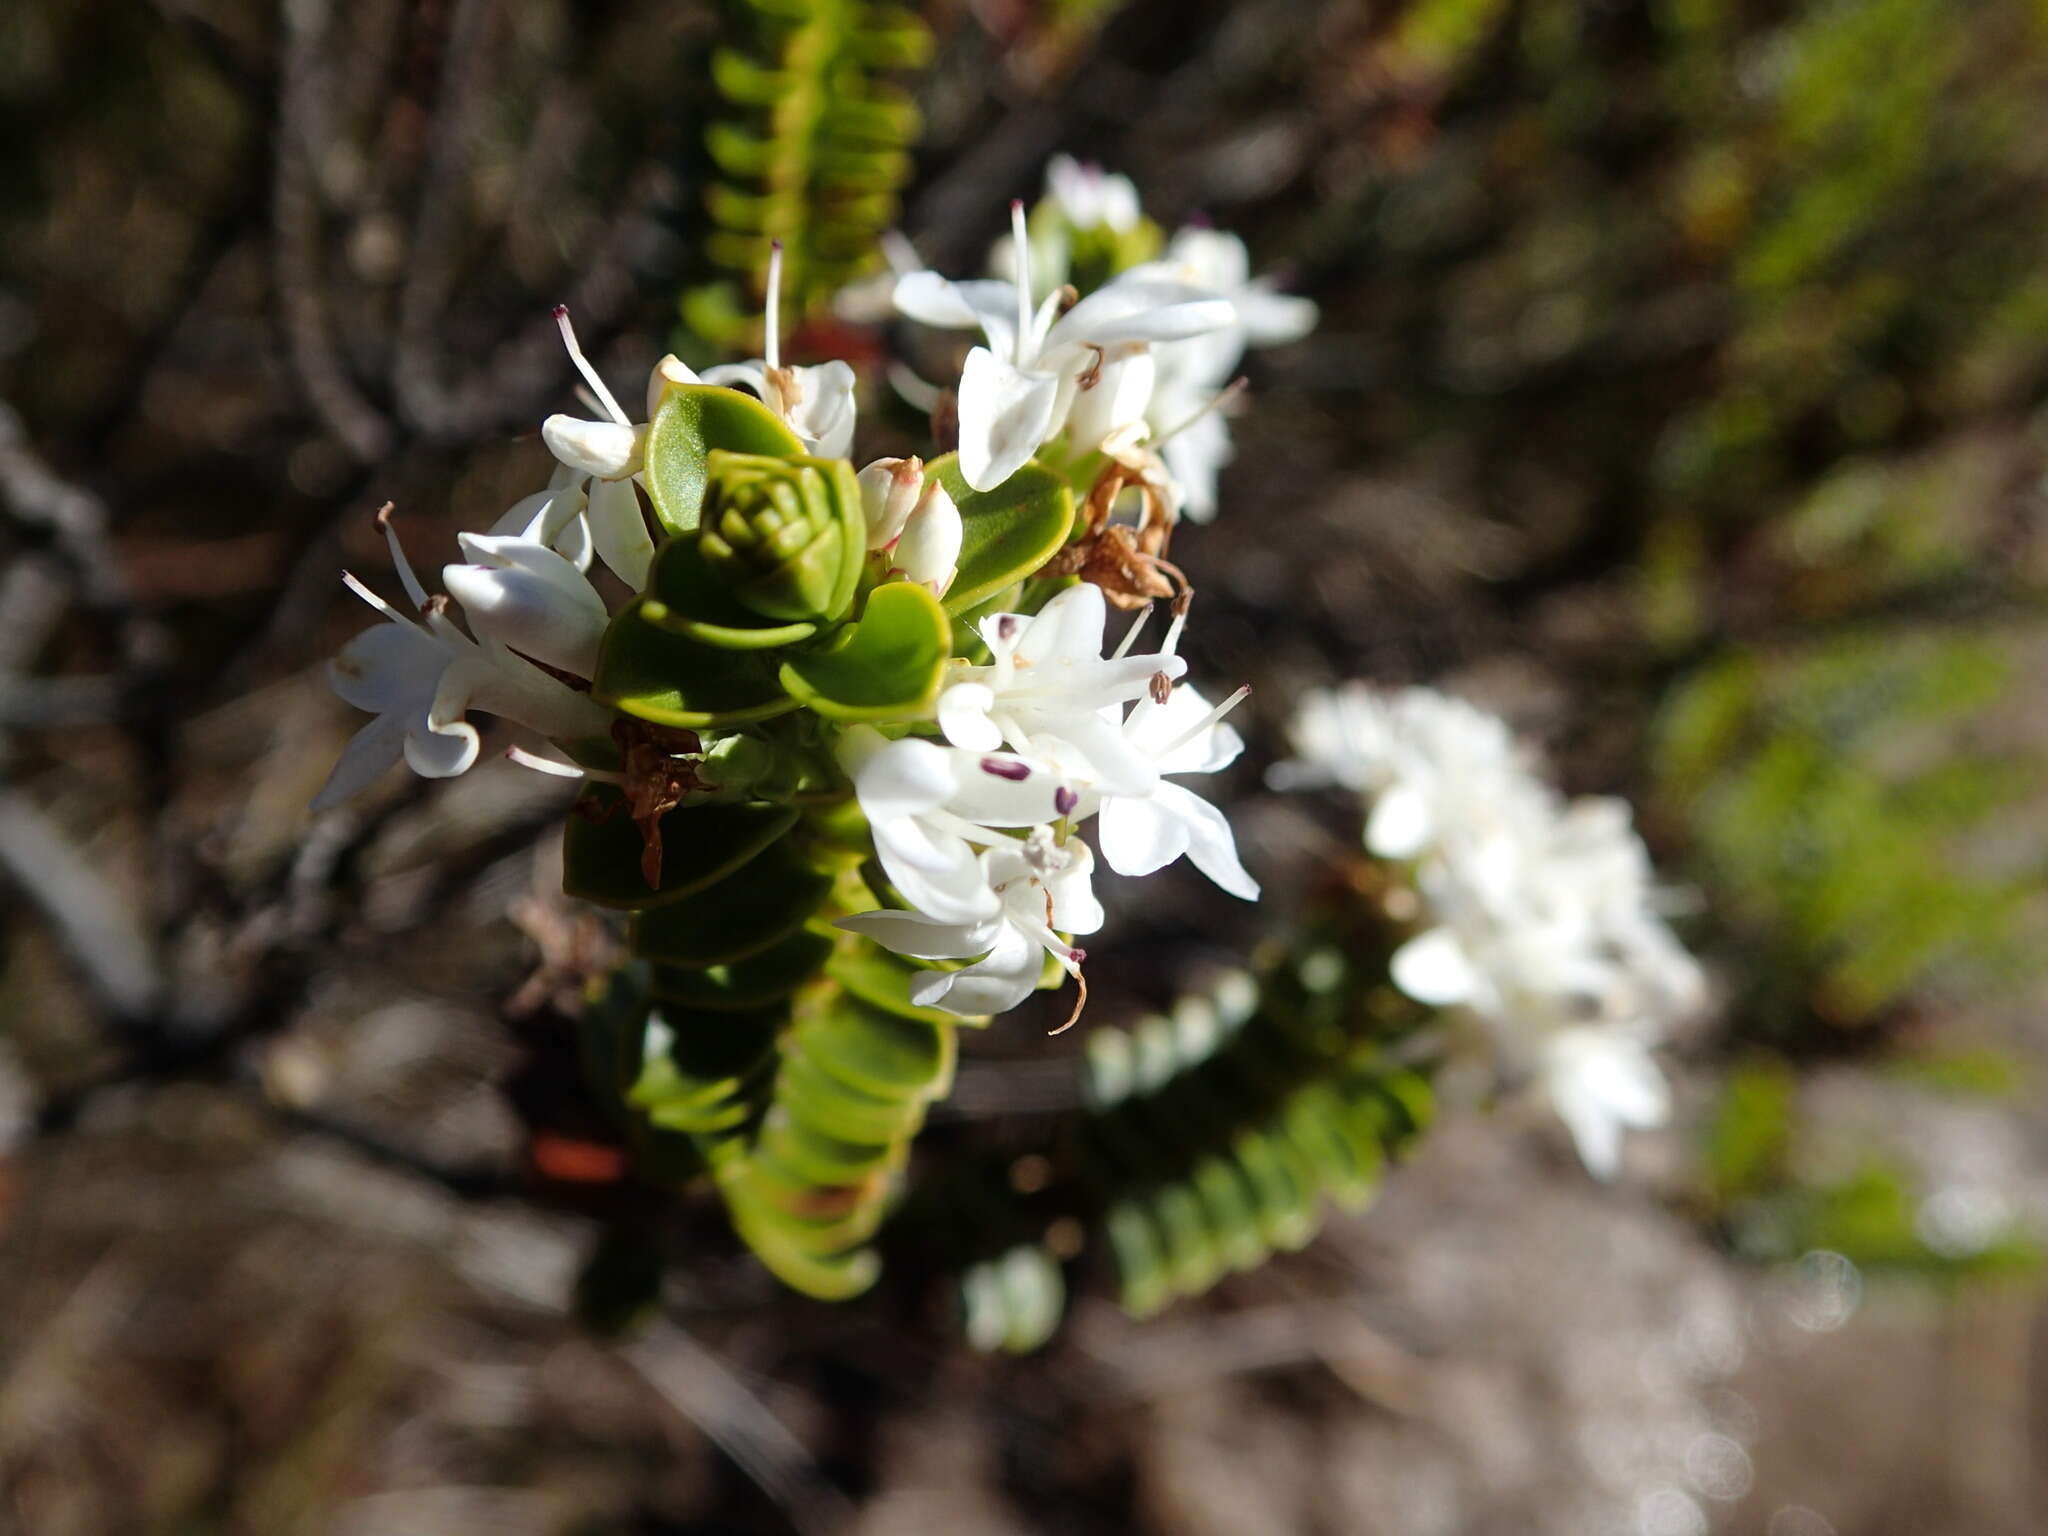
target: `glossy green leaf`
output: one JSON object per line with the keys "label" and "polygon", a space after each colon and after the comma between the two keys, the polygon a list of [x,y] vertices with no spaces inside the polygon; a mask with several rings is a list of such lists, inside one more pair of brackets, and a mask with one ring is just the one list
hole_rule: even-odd
{"label": "glossy green leaf", "polygon": [[912,979],[929,973],[867,940],[856,945],[841,947],[826,964],[825,972],[861,1002],[905,1018],[933,1024],[970,1025],[976,1021],[911,1003],[908,989]]}
{"label": "glossy green leaf", "polygon": [[1126,1312],[1140,1319],[1157,1314],[1172,1300],[1172,1291],[1158,1234],[1146,1212],[1136,1202],[1125,1200],[1110,1207],[1104,1227],[1115,1259],[1119,1282],[1120,1302]]}
{"label": "glossy green leaf", "polygon": [[949,1082],[954,1062],[954,1033],[949,1024],[937,1024],[900,1016],[847,996],[828,1012],[805,1019],[798,1031],[798,1048],[825,1073],[854,1088],[880,1098],[927,1099]]}
{"label": "glossy green leaf", "polygon": [[890,1144],[910,1135],[921,1122],[924,1106],[922,1100],[875,1096],[856,1089],[824,1071],[799,1049],[785,1050],[775,1092],[777,1101],[799,1122],[823,1134],[848,1142]]}
{"label": "glossy green leaf", "polygon": [[820,1184],[850,1184],[880,1169],[893,1169],[905,1160],[908,1150],[906,1142],[882,1143],[847,1141],[827,1134],[777,1110],[763,1126],[759,1143],[761,1154],[775,1158],[784,1168]]}
{"label": "glossy green leaf", "polygon": [[1195,1295],[1204,1291],[1221,1278],[1227,1266],[1220,1246],[1210,1231],[1199,1196],[1183,1183],[1168,1184],[1154,1193],[1148,1203],[1154,1227],[1162,1242],[1163,1257],[1171,1284],[1182,1295]]}
{"label": "glossy green leaf", "polygon": [[951,623],[937,599],[923,585],[894,581],[873,590],[861,618],[827,646],[790,656],[780,670],[782,688],[821,714],[844,722],[918,718],[928,714],[936,699],[951,646]]}
{"label": "glossy green leaf", "polygon": [[656,556],[640,607],[641,617],[660,629],[717,648],[739,650],[774,648],[803,641],[817,633],[818,625],[811,621],[781,622],[767,620],[733,599],[730,581],[706,566],[697,538],[685,537],[670,539]]}
{"label": "glossy green leaf", "polygon": [[681,806],[661,818],[663,853],[660,887],[650,891],[641,872],[644,841],[640,829],[627,812],[621,792],[609,784],[591,784],[585,788],[564,828],[564,890],[569,896],[616,908],[639,909],[681,899],[725,879],[783,837],[798,819],[797,810],[773,805],[713,803]]}
{"label": "glossy green leaf", "polygon": [[658,521],[672,535],[695,530],[705,490],[709,452],[720,450],[782,458],[794,458],[803,454],[803,443],[766,406],[752,396],[730,388],[698,384],[668,385],[650,423],[645,455],[645,480]]}
{"label": "glossy green leaf", "polygon": [[957,456],[949,454],[930,462],[926,478],[936,478],[956,503],[963,521],[963,539],[956,578],[946,594],[946,607],[954,613],[972,609],[1004,588],[1038,571],[1067,542],[1074,516],[1072,493],[1062,477],[1035,461],[1028,462],[1000,486],[982,493],[969,487],[958,469]]}
{"label": "glossy green leaf", "polygon": [[705,570],[726,586],[733,604],[779,623],[838,621],[851,609],[865,561],[865,517],[853,467],[844,460],[743,454],[714,450],[709,456],[697,540]]}
{"label": "glossy green leaf", "polygon": [[821,1254],[803,1251],[777,1222],[759,1218],[744,1208],[733,1209],[734,1224],[762,1264],[786,1284],[804,1294],[823,1300],[847,1300],[870,1288],[880,1275],[881,1261],[871,1249],[863,1247],[836,1254]]}
{"label": "glossy green leaf", "polygon": [[713,1110],[734,1098],[759,1073],[787,1019],[787,1009],[772,1007],[745,1013],[699,1012],[663,1005],[648,1020],[641,1071],[627,1097],[661,1123],[680,1129],[698,1129],[688,1118],[695,1111]]}
{"label": "glossy green leaf", "polygon": [[662,966],[653,967],[651,987],[656,998],[693,1008],[730,1011],[756,1008],[789,996],[813,977],[835,948],[834,939],[801,927],[786,938],[760,952],[739,961],[696,969]]}
{"label": "glossy green leaf", "polygon": [[691,968],[742,961],[787,938],[807,920],[830,891],[833,877],[795,854],[785,840],[772,846],[732,877],[684,899],[638,913],[633,920],[632,941],[636,953],[657,964]]}
{"label": "glossy green leaf", "polygon": [[1246,1184],[1238,1169],[1225,1158],[1211,1154],[1203,1156],[1191,1171],[1190,1184],[1203,1203],[1210,1231],[1214,1234],[1219,1252],[1230,1268],[1242,1272],[1258,1267],[1271,1253],[1262,1236],[1258,1216]]}
{"label": "glossy green leaf", "polygon": [[772,666],[754,654],[706,645],[651,623],[640,613],[642,599],[636,599],[611,620],[604,637],[592,695],[597,702],[653,723],[689,728],[728,726],[772,717],[799,707],[777,681]]}

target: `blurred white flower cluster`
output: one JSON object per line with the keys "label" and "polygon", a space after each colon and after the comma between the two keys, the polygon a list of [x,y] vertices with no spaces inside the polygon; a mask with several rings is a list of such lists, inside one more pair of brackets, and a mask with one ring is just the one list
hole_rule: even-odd
{"label": "blurred white flower cluster", "polygon": [[1652,866],[1624,802],[1597,797],[1568,802],[1534,771],[1503,721],[1459,700],[1419,687],[1389,693],[1355,683],[1305,698],[1292,725],[1297,759],[1275,771],[1283,787],[1329,782],[1362,795],[1370,806],[1363,837],[1370,853],[1409,866],[1420,909],[1414,935],[1392,956],[1392,980],[1408,997],[1473,1020],[1502,1080],[1535,1079],[1569,1129],[1586,1166],[1602,1178],[1616,1172],[1624,1128],[1658,1126],[1667,1118],[1669,1094],[1651,1049],[1703,1001],[1702,972],[1662,919]]}

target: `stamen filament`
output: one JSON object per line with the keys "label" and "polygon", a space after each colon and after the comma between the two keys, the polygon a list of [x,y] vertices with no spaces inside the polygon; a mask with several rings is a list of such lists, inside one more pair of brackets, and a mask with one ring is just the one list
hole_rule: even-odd
{"label": "stamen filament", "polygon": [[1162,761],[1217,724],[1248,696],[1251,690],[1247,685],[1240,688],[1160,751],[1154,754],[1155,758]]}
{"label": "stamen filament", "polygon": [[616,423],[629,427],[633,425],[582,350],[579,344],[566,305],[557,305],[554,311],[554,315],[573,363],[591,387],[599,402]]}
{"label": "stamen filament", "polygon": [[376,515],[377,525],[384,534],[394,563],[407,596],[416,609],[424,610],[427,603],[427,595],[411,566],[396,535],[393,521],[395,505],[387,501]]}
{"label": "stamen filament", "polygon": [[1171,439],[1194,425],[1206,416],[1219,410],[1245,392],[1248,387],[1248,378],[1240,376],[1214,395],[1204,404],[1184,419],[1151,440],[1150,445],[1155,450]]}
{"label": "stamen filament", "polygon": [[1110,660],[1122,660],[1128,655],[1140,633],[1147,625],[1154,605],[1149,603],[1140,612],[1110,656]]}
{"label": "stamen filament", "polygon": [[1032,330],[1032,293],[1030,256],[1024,206],[1021,200],[1012,200],[1011,215],[1017,306],[1017,334],[1013,352],[1013,362],[1021,368],[1026,365],[1028,340]]}

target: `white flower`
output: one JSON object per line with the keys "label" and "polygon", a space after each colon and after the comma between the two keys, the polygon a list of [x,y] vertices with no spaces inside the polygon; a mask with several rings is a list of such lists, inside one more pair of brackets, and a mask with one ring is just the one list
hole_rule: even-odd
{"label": "white flower", "polygon": [[478,623],[479,638],[473,640],[452,622],[447,597],[428,597],[398,543],[386,510],[380,518],[403,586],[422,620],[410,620],[348,574],[344,583],[388,621],[350,640],[329,667],[330,685],[345,701],[377,716],[352,738],[312,806],[324,810],[358,793],[402,757],[423,777],[450,777],[468,770],[479,752],[479,732],[464,719],[468,708],[480,708],[557,739],[604,738],[612,717],[589,699],[513,652],[582,655],[575,599],[563,593],[561,570],[581,582],[568,561],[539,545],[515,550],[507,540],[480,541],[474,552],[497,563],[490,566],[448,568],[484,600],[489,616]]}
{"label": "white flower", "polygon": [[1132,271],[1212,291],[1231,301],[1233,324],[1154,348],[1156,373],[1146,417],[1154,429],[1156,444],[1181,485],[1189,517],[1206,522],[1215,513],[1218,472],[1234,455],[1228,428],[1216,404],[1238,368],[1247,347],[1280,345],[1306,337],[1319,319],[1314,302],[1278,292],[1269,278],[1251,278],[1248,251],[1237,236],[1213,229],[1190,227],[1179,230],[1160,259]]}
{"label": "white flower", "polygon": [[1127,176],[1106,172],[1099,164],[1079,162],[1063,153],[1048,160],[1045,182],[1046,196],[1064,220],[1077,231],[1105,227],[1120,235],[1135,228],[1141,216],[1141,204],[1135,185]]}
{"label": "white flower", "polygon": [[706,382],[719,385],[742,384],[752,390],[800,439],[810,455],[827,458],[845,458],[851,451],[856,415],[854,370],[844,361],[834,360],[811,367],[782,366],[779,351],[779,296],[783,247],[778,239],[771,247],[764,328],[764,358],[709,368],[703,376]]}
{"label": "white flower", "polygon": [[1039,826],[1023,840],[1006,838],[989,847],[978,860],[981,883],[997,904],[988,916],[971,920],[949,920],[920,912],[876,911],[838,919],[837,925],[868,936],[897,953],[919,958],[951,960],[984,957],[959,971],[931,971],[911,981],[911,1001],[971,1017],[1002,1012],[1021,1004],[1037,986],[1045,953],[1078,979],[1086,952],[1067,943],[1059,933],[1088,934],[1100,928],[1104,915],[1091,887],[1092,853],[1079,838],[1057,839],[1050,827]]}
{"label": "white flower", "polygon": [[1218,886],[1244,900],[1258,900],[1259,886],[1243,868],[1228,821],[1213,805],[1166,775],[1217,772],[1235,760],[1244,748],[1240,735],[1220,720],[1246,693],[1243,689],[1214,710],[1193,687],[1183,684],[1172,689],[1163,703],[1149,696],[1134,705],[1122,725],[1127,740],[1150,759],[1159,778],[1149,795],[1107,795],[1099,806],[1098,837],[1105,863],[1127,877],[1147,875],[1185,855]]}
{"label": "white flower", "polygon": [[1085,762],[1087,779],[1105,794],[1150,794],[1159,783],[1159,768],[1152,758],[1127,736],[1116,716],[1117,707],[1148,695],[1159,677],[1170,683],[1185,673],[1185,660],[1172,653],[1102,656],[1106,603],[1099,587],[1084,583],[1059,592],[1035,615],[997,614],[983,620],[979,631],[993,658],[988,666],[957,664],[952,681],[940,694],[936,711],[942,732],[957,748],[990,752],[1006,744],[1024,753],[1042,753],[1064,745]]}
{"label": "white flower", "polygon": [[[895,292],[897,307],[906,316],[938,327],[982,329],[989,345],[970,350],[958,391],[961,474],[975,490],[990,490],[1008,480],[1067,420],[1078,393],[1108,386],[1112,399],[1127,407],[1129,395],[1109,369],[1138,357],[1151,343],[1182,339],[1232,324],[1229,302],[1181,282],[1135,271],[1121,276],[1060,314],[1061,293],[1051,294],[1033,311],[1029,252],[1021,203],[1011,205],[1017,269],[1014,280],[950,281],[926,270],[899,277]],[[1095,442],[1077,439],[1077,447],[1091,448]]]}
{"label": "white flower", "polygon": [[[567,351],[607,417],[599,421],[555,413],[542,422],[542,438],[559,465],[547,489],[516,504],[490,532],[547,544],[569,557],[580,570],[588,567],[593,552],[631,588],[643,586],[656,548],[635,487],[644,468],[646,424],[633,424],[582,351],[564,306],[554,311]],[[668,383],[696,383],[696,376],[676,358],[668,355],[649,374],[646,412],[651,418]]]}
{"label": "white flower", "polygon": [[1652,868],[1623,803],[1611,800],[1567,801],[1532,771],[1503,721],[1423,688],[1386,695],[1353,685],[1305,700],[1293,727],[1301,760],[1274,776],[1278,784],[1333,781],[1371,798],[1365,845],[1382,858],[1414,861],[1413,882],[1422,910],[1417,932],[1391,957],[1390,979],[1416,1002],[1457,1011],[1478,1024],[1504,1078],[1533,1077],[1569,1128],[1588,1168],[1603,1178],[1614,1172],[1622,1128],[1662,1123],[1668,1096],[1649,1050],[1673,1023],[1700,1006],[1704,989],[1698,967],[1661,920]]}
{"label": "white flower", "polygon": [[869,822],[882,866],[904,901],[935,921],[975,922],[994,916],[998,904],[982,873],[978,850],[1011,840],[995,828],[1022,828],[1053,820],[1060,786],[1051,766],[1008,754],[964,752],[912,737],[890,742],[870,726],[851,726],[838,745],[839,760],[853,780],[856,796]]}

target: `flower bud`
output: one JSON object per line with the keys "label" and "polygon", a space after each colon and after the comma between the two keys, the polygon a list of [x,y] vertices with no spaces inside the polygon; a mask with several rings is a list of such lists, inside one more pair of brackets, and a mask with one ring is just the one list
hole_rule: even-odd
{"label": "flower bud", "polygon": [[836,619],[849,606],[862,560],[860,490],[850,465],[838,460],[784,459],[714,450],[707,458],[707,483],[700,522],[699,549],[707,565],[730,582],[733,598],[753,612],[787,623]]}
{"label": "flower bud", "polygon": [[644,430],[608,421],[594,421],[556,413],[543,421],[542,437],[549,450],[562,464],[603,479],[615,479],[637,472],[643,465]]}
{"label": "flower bud", "polygon": [[646,414],[649,421],[653,420],[669,387],[701,383],[698,375],[672,353],[664,356],[651,371],[646,392]]}
{"label": "flower bud", "polygon": [[923,484],[923,463],[918,457],[877,459],[858,474],[869,550],[884,550],[895,542],[918,503]]}
{"label": "flower bud", "polygon": [[935,480],[929,484],[905,524],[891,554],[891,575],[919,583],[942,597],[954,579],[963,541],[964,525],[956,504],[944,488]]}

